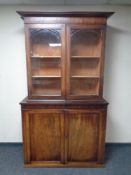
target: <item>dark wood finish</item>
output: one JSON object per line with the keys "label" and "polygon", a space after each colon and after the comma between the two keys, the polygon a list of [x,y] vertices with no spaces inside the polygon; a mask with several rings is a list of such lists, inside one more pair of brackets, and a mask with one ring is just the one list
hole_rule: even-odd
{"label": "dark wood finish", "polygon": [[[26,128],[24,133],[28,132],[29,133],[28,137],[26,134],[25,137],[25,141],[27,140],[29,141],[31,146],[30,145],[29,155],[30,161],[36,161],[55,162],[59,163],[64,161],[63,149],[64,145],[64,140],[63,113],[59,110],[39,110],[35,109],[37,110],[31,110],[23,114],[24,120],[25,123],[29,123],[28,124],[28,128]],[[28,122],[26,120],[26,118],[28,118]]]}
{"label": "dark wood finish", "polygon": [[106,110],[99,109],[99,110],[92,109],[88,109],[88,106],[87,109],[78,109],[80,110],[75,109],[71,110],[67,110],[66,113],[68,117],[66,117],[66,135],[67,139],[66,144],[68,145],[66,150],[67,156],[66,154],[67,161],[70,164],[77,162],[75,163],[80,163],[86,162],[84,163],[91,162],[96,162],[100,164],[104,163],[104,146],[105,132],[102,131],[105,131],[106,121]]}
{"label": "dark wood finish", "polygon": [[112,12],[27,12],[17,11],[24,20],[25,25],[26,45],[27,70],[28,88],[28,96],[21,102],[24,150],[24,159],[25,167],[103,167],[104,162],[105,142],[107,107],[108,103],[102,98],[103,92],[104,56],[105,40],[107,18],[114,13]]}
{"label": "dark wood finish", "polygon": [[[91,26],[78,24],[76,25],[68,25],[67,28],[67,36],[68,42],[67,49],[68,53],[67,60],[68,67],[67,78],[67,98],[70,99],[87,99],[87,95],[89,99],[90,98],[94,98],[94,96],[101,97],[102,97],[103,81],[103,64],[104,56],[103,58],[104,39],[105,41],[104,35],[105,31],[105,27],[101,27],[97,25],[89,25]],[[74,29],[79,31],[83,31],[88,30],[80,35],[77,35],[77,39],[76,37],[73,41],[73,44],[71,40],[73,36],[71,36],[71,30]],[[75,68],[75,72],[76,76],[72,76],[72,72],[74,71]]]}
{"label": "dark wood finish", "polygon": [[36,12],[32,11],[34,12],[28,11],[17,11],[18,15],[19,13],[21,17],[82,17],[80,16],[85,17],[105,17],[107,18],[114,14],[114,12],[92,12],[94,11],[86,12],[74,12],[76,11],[72,12],[51,12],[53,11],[49,12]]}
{"label": "dark wood finish", "polygon": [[52,167],[57,168],[77,168],[75,167],[80,168],[104,168],[104,166],[105,165],[94,162],[85,162],[87,163],[83,162],[77,162],[79,163],[75,162],[66,164],[60,164],[56,163],[46,162],[41,161],[35,162],[32,161],[31,164],[25,164],[24,167],[27,168],[41,168],[39,167],[45,168],[43,167],[48,168],[54,168]]}
{"label": "dark wood finish", "polygon": [[52,101],[46,101],[45,103],[40,101],[36,102],[27,102],[26,99],[20,104],[22,105],[23,121],[23,135],[24,147],[25,163],[26,167],[37,167],[41,166],[46,167],[74,167],[75,165],[78,167],[93,167],[102,166],[104,159],[104,150],[105,130],[106,116],[107,104],[108,104],[105,100],[101,100],[95,104],[94,102],[89,101],[82,104],[79,102],[71,105],[70,101],[66,102],[57,102],[53,104]]}
{"label": "dark wood finish", "polygon": [[43,160],[44,162],[48,162],[60,164],[63,160],[63,154],[64,138],[63,125],[63,121],[62,112],[59,110],[30,110],[27,112],[23,112],[23,132],[24,146],[25,164],[31,163],[33,161],[35,162]]}
{"label": "dark wood finish", "polygon": [[[54,98],[52,99],[64,98],[65,94],[65,45],[64,40],[65,42],[65,37],[64,32],[65,34],[65,29],[63,24],[55,24],[51,25],[45,24],[38,24],[32,25],[34,24],[30,24],[25,26],[26,40],[27,65],[28,85],[28,95],[30,99],[36,98],[40,99],[41,98],[49,98],[47,99]],[[61,54],[58,49],[54,49],[52,50],[43,44],[43,48],[41,44],[37,45],[37,40],[33,47],[32,45],[33,45],[30,40],[31,36],[30,32],[28,31],[31,29],[55,29],[60,29],[61,31],[61,44],[62,42]],[[39,53],[41,55],[34,55],[35,53]],[[32,52],[32,46],[34,54],[30,52]]]}
{"label": "dark wood finish", "polygon": [[80,162],[97,161],[97,151],[98,137],[99,119],[100,115],[97,110],[97,113],[96,111],[80,110],[70,110],[66,112],[68,117],[67,118],[68,122],[67,127],[68,147],[67,154],[67,162]]}
{"label": "dark wood finish", "polygon": [[106,110],[107,108],[108,102],[104,99],[99,99],[93,100],[95,99],[89,100],[37,100],[33,99],[33,100],[28,99],[28,97],[27,97],[20,103],[22,107],[23,112],[24,110],[39,109],[67,109],[65,108],[72,109],[87,109],[88,106],[88,109],[101,109]]}
{"label": "dark wood finish", "polygon": [[102,27],[102,26],[106,24],[107,19],[104,17],[97,18],[97,19],[96,21],[96,17],[89,17],[91,18],[83,17],[81,20],[81,17],[75,17],[77,18],[72,17],[68,18],[70,17],[50,17],[50,20],[49,17],[44,18],[43,16],[43,18],[39,17],[25,17],[24,19],[24,23],[27,24],[78,24],[93,25],[97,25]]}
{"label": "dark wood finish", "polygon": [[[27,64],[28,80],[28,93],[30,99],[36,98],[60,99],[64,98],[73,99],[78,99],[95,98],[93,96],[102,97],[103,81],[103,73],[104,53],[103,51],[104,47],[105,35],[105,31],[106,27],[97,25],[85,25],[83,21],[83,24],[72,25],[56,24],[25,24],[26,38]],[[53,48],[49,47],[47,44],[45,45],[45,40],[49,38],[49,36],[45,38],[39,38],[43,35],[37,36],[33,44],[31,41],[31,35],[29,31],[30,29],[39,30],[49,29],[50,30],[55,30],[60,29],[61,31],[60,38],[61,36],[61,53],[59,47]],[[71,30],[73,29],[83,31],[87,30],[87,32],[80,35],[76,35],[76,37],[71,45]],[[72,75],[72,72],[75,68],[76,75]],[[98,21],[96,17],[94,21]],[[77,19],[73,17],[74,21]]]}

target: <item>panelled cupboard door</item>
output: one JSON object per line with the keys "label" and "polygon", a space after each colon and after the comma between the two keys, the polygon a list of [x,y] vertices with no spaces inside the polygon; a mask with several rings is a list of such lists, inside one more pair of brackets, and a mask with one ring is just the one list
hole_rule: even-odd
{"label": "panelled cupboard door", "polygon": [[61,24],[26,24],[25,28],[26,32],[26,38],[27,60],[28,82],[28,86],[29,98],[54,98],[60,99],[58,98],[63,98],[65,94],[65,90],[63,89],[65,88],[64,81],[65,83],[64,77],[65,79],[64,70],[65,52],[64,47],[65,49],[65,26]]}
{"label": "panelled cupboard door", "polygon": [[68,55],[67,56],[67,64],[68,68],[67,77],[67,98],[72,99],[81,99],[91,97],[97,97],[102,95],[102,78],[103,64],[102,66],[103,60],[103,53],[104,39],[104,35],[105,27],[101,26],[77,25],[68,25],[67,28],[67,39],[68,37],[67,51]]}
{"label": "panelled cupboard door", "polygon": [[[25,151],[27,151],[25,155],[27,155],[27,152],[29,152],[29,157],[25,157],[25,159],[29,159],[30,162],[25,161],[28,163],[43,162],[45,164],[50,162],[51,163],[55,163],[59,164],[63,162],[63,153],[64,147],[63,149],[64,143],[64,131],[63,127],[64,117],[62,112],[58,110],[48,110],[44,109],[46,110],[33,110],[25,113],[24,116],[24,124],[25,122],[24,129],[24,133],[26,133],[24,137],[25,145]],[[28,120],[28,125],[27,123]]]}
{"label": "panelled cupboard door", "polygon": [[85,162],[96,162],[97,160],[98,143],[99,135],[99,124],[100,114],[98,111],[94,111],[90,112],[91,111],[74,110],[70,110],[66,112],[67,117],[66,120],[66,134],[67,138],[66,143],[67,156],[66,154],[67,160],[67,162],[71,163],[75,162],[80,163]]}

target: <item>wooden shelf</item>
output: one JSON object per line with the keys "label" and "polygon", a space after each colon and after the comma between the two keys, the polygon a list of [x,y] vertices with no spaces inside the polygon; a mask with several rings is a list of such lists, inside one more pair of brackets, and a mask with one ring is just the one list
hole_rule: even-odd
{"label": "wooden shelf", "polygon": [[62,77],[58,75],[54,76],[55,75],[49,76],[45,76],[41,75],[43,76],[39,75],[35,75],[31,77],[34,78],[60,78]]}
{"label": "wooden shelf", "polygon": [[47,58],[61,58],[61,56],[31,56],[31,58],[38,58],[42,59]]}
{"label": "wooden shelf", "polygon": [[95,76],[80,76],[76,75],[78,76],[71,76],[71,78],[93,78],[97,79],[101,77]]}
{"label": "wooden shelf", "polygon": [[100,56],[82,56],[78,55],[80,56],[71,56],[71,58],[100,58]]}

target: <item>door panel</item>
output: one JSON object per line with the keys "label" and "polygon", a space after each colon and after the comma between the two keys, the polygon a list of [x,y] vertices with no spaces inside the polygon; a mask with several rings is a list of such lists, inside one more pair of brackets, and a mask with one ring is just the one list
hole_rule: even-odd
{"label": "door panel", "polygon": [[65,79],[64,81],[65,74],[64,76],[65,52],[64,47],[65,41],[64,43],[65,37],[65,29],[64,25],[55,24],[50,25],[44,24],[37,24],[33,25],[27,25],[26,32],[26,38],[27,42],[26,43],[28,54],[27,53],[28,69],[28,76],[29,90],[29,94],[30,98],[63,98],[65,94],[64,85]]}
{"label": "door panel", "polygon": [[63,150],[64,140],[63,121],[63,113],[59,111],[53,110],[40,110],[40,112],[38,111],[35,112],[35,111],[29,113],[30,129],[30,133],[31,157],[31,161],[63,161]]}
{"label": "door panel", "polygon": [[89,97],[96,97],[100,96],[101,86],[101,78],[103,54],[102,52],[104,37],[102,37],[104,33],[104,31],[102,27],[81,25],[69,25],[67,28],[67,36],[68,40],[67,49],[68,56],[67,57],[68,64],[67,65],[68,69],[67,76],[67,98],[70,99],[83,99]]}
{"label": "door panel", "polygon": [[79,162],[96,161],[97,159],[98,138],[99,126],[99,115],[101,115],[97,112],[91,112],[85,111],[87,112],[77,111],[68,111],[67,113],[66,128],[68,137],[67,156],[67,161],[72,162]]}

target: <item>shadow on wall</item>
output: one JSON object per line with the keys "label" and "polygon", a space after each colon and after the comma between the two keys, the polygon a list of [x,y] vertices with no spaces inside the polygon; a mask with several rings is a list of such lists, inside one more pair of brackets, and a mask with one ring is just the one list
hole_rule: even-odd
{"label": "shadow on wall", "polygon": [[116,76],[115,73],[115,66],[117,65],[116,62],[117,61],[119,60],[117,58],[116,60],[115,52],[116,54],[116,49],[115,45],[118,43],[116,41],[119,34],[125,32],[123,31],[118,29],[110,26],[108,26],[107,29],[106,43],[106,47],[105,54],[106,52],[105,59],[106,57],[105,62],[105,70],[104,75],[105,79],[104,80],[104,96],[108,99],[112,99],[113,97],[113,89],[115,88],[112,83],[113,77]]}
{"label": "shadow on wall", "polygon": [[17,34],[22,35],[23,35],[24,38],[25,36],[25,34],[24,29],[25,31],[24,27],[22,27],[17,30]]}
{"label": "shadow on wall", "polygon": [[113,121],[113,117],[115,121],[115,118],[111,115],[114,113],[110,110],[112,110],[112,103],[110,102],[114,102],[114,104],[116,100],[114,95],[117,90],[118,87],[115,87],[116,84],[114,84],[116,76],[118,76],[116,73],[118,72],[116,71],[119,58],[116,58],[117,53],[116,55],[117,50],[116,49],[117,39],[120,34],[124,32],[125,34],[125,31],[121,30],[120,29],[109,26],[107,26],[106,46],[105,54],[106,52],[105,59],[105,64],[104,81],[104,97],[109,103],[108,111],[107,124],[107,135],[106,140],[109,142],[117,139],[118,135],[118,129],[117,125],[114,124],[117,122]]}

